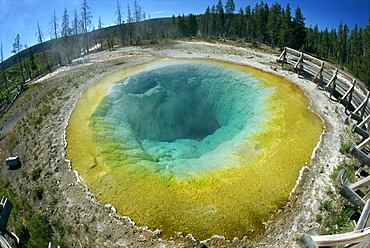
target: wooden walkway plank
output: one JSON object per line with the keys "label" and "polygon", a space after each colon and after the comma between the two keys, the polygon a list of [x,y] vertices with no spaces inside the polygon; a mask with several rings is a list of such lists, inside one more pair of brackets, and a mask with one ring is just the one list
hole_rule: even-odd
{"label": "wooden walkway plank", "polygon": [[355,183],[354,183],[349,186],[353,191],[354,189],[354,191],[363,187],[365,187],[369,185],[370,183],[370,176],[366,177],[360,180]]}
{"label": "wooden walkway plank", "polygon": [[[315,83],[323,85],[326,90],[330,92],[330,97],[335,96],[338,100],[342,100],[345,104],[344,104],[350,111],[357,110],[353,117],[358,119],[362,119],[364,115],[370,115],[370,109],[367,108],[366,99],[365,95],[368,95],[369,91],[364,83],[358,80],[348,73],[339,69],[334,66],[319,59],[291,48],[285,47],[277,62],[289,63],[293,65],[293,70],[299,73],[302,71],[311,74]],[[366,107],[362,108],[358,108],[361,104]],[[356,86],[352,88],[354,82],[356,82]],[[360,116],[357,116],[360,110],[361,112]],[[351,98],[347,101],[347,97]],[[322,77],[322,80],[318,79]]]}
{"label": "wooden walkway plank", "polygon": [[341,169],[337,176],[336,180],[335,184],[336,183],[337,188],[342,188],[343,184],[344,186],[346,176],[346,172],[345,169]]}
{"label": "wooden walkway plank", "polygon": [[367,201],[363,210],[356,226],[354,230],[355,231],[361,230],[367,227],[369,227],[370,221],[369,217],[370,213],[370,200],[367,200]]}
{"label": "wooden walkway plank", "polygon": [[13,206],[12,204],[7,198],[3,197],[2,198],[0,202],[0,233],[4,233],[5,232],[9,217]]}
{"label": "wooden walkway plank", "polygon": [[4,237],[0,234],[0,247],[5,248],[12,248],[12,247]]}
{"label": "wooden walkway plank", "polygon": [[370,227],[364,229],[351,232],[342,234],[327,235],[317,236],[311,236],[312,240],[314,241],[317,246],[340,246],[350,244],[360,243],[361,242],[370,235]]}
{"label": "wooden walkway plank", "polygon": [[[359,146],[353,145],[352,145],[350,153],[354,156],[362,163],[368,165],[370,165],[370,158],[363,152]],[[369,139],[370,138],[366,139],[369,140]]]}
{"label": "wooden walkway plank", "polygon": [[370,198],[370,189],[363,198],[365,201],[369,200]]}
{"label": "wooden walkway plank", "polygon": [[352,93],[354,89],[356,84],[356,80],[355,79],[352,85],[342,97],[341,100],[343,100],[352,94]]}
{"label": "wooden walkway plank", "polygon": [[368,123],[370,120],[370,115],[369,115],[364,119],[359,123],[360,124],[354,126],[353,131],[358,134],[362,136],[365,140],[366,139],[369,137],[369,133],[367,131]]}
{"label": "wooden walkway plank", "polygon": [[362,198],[353,190],[345,183],[339,193],[350,202],[351,202],[353,206],[357,209],[361,211],[364,209],[366,203],[363,198]]}
{"label": "wooden walkway plank", "polygon": [[287,61],[286,56],[287,52],[287,48],[285,46],[284,49],[282,53],[278,59],[277,58],[277,62],[283,63]]}
{"label": "wooden walkway plank", "polygon": [[336,77],[337,79],[338,69],[335,69],[335,71],[332,76],[327,85],[326,84],[326,88],[330,88],[331,84],[334,83],[335,83]]}
{"label": "wooden walkway plank", "polygon": [[[362,135],[362,138],[366,139],[370,136],[368,132],[364,129],[357,125],[355,125],[353,129],[353,133],[354,132],[360,135],[361,137]],[[351,117],[353,117],[352,115]]]}
{"label": "wooden walkway plank", "polygon": [[[293,49],[285,47],[283,52],[277,61],[287,63],[293,65],[292,70],[298,73],[303,72],[312,75],[313,81],[319,87],[323,88],[330,93],[330,98],[334,97],[338,101],[345,107],[345,112],[341,109],[340,114],[347,120],[347,112],[352,119],[356,120],[358,124],[354,127],[353,131],[361,135],[364,138],[360,144],[353,144],[351,148],[351,154],[355,156],[361,163],[370,166],[370,156],[367,155],[370,148],[370,132],[367,131],[370,126],[370,107],[369,105],[370,93],[365,84],[359,81],[351,75],[337,68],[330,64],[326,64],[321,60]],[[370,176],[367,177],[353,184],[345,179],[345,171],[341,170],[335,182],[337,187],[341,189],[340,194],[353,204],[357,209],[361,211],[361,216],[354,231],[348,233],[322,236],[318,233],[312,233],[308,232],[299,242],[303,248],[314,248],[324,246],[332,246],[355,245],[356,248],[361,248],[370,247],[370,190],[362,197],[354,191],[370,186]]]}
{"label": "wooden walkway plank", "polygon": [[300,244],[302,248],[318,248],[318,247],[315,242],[309,234],[307,234],[299,240],[299,244]]}
{"label": "wooden walkway plank", "polygon": [[315,76],[314,75],[313,82],[316,83],[319,87],[319,84],[322,80],[323,82],[323,76],[322,74],[324,70],[324,63],[325,65],[324,61],[322,61],[321,66]]}
{"label": "wooden walkway plank", "polygon": [[360,112],[359,116],[361,120],[362,119],[363,119],[364,114],[367,107],[368,101],[369,101],[370,93],[370,92],[368,92],[365,98],[357,108],[353,111],[352,115],[356,115]]}
{"label": "wooden walkway plank", "polygon": [[304,57],[304,55],[301,51],[300,56],[298,60],[294,66],[293,67],[293,71],[298,71],[298,72],[302,70],[303,70],[303,66],[302,64]]}
{"label": "wooden walkway plank", "polygon": [[363,127],[368,123],[370,119],[370,115],[368,115],[365,119],[362,120],[364,121],[362,121],[357,125],[362,128]]}
{"label": "wooden walkway plank", "polygon": [[345,104],[345,111],[347,111],[350,107],[352,103],[352,97],[355,90],[356,82],[357,82],[354,78],[351,87],[349,87],[346,93],[341,97],[340,101],[344,106]]}
{"label": "wooden walkway plank", "polygon": [[368,237],[364,238],[362,242],[359,243],[352,247],[353,248],[369,248],[370,246],[370,234]]}

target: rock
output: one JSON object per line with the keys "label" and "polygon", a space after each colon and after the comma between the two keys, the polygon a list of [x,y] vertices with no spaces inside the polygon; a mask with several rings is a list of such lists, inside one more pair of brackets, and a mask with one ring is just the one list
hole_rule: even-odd
{"label": "rock", "polygon": [[146,240],[145,236],[144,235],[140,235],[138,239],[136,240],[140,242],[145,242]]}

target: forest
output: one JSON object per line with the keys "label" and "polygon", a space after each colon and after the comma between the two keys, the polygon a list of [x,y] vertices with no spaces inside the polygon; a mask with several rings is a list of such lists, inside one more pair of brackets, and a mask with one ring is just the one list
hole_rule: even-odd
{"label": "forest", "polygon": [[257,49],[267,44],[271,49],[279,50],[287,46],[329,61],[341,68],[347,70],[370,87],[370,23],[363,28],[356,25],[351,31],[345,23],[340,22],[337,29],[327,30],[320,30],[318,26],[312,27],[306,27],[303,12],[298,6],[293,12],[289,4],[281,6],[278,2],[270,6],[262,1],[254,6],[247,6],[236,11],[234,0],[229,0],[223,5],[222,0],[218,0],[217,4],[206,8],[204,13],[199,15],[190,14],[186,16],[184,14],[167,18],[153,19],[148,18],[140,5],[135,0],[132,8],[128,3],[126,11],[127,20],[123,20],[123,11],[120,2],[116,0],[116,12],[111,14],[116,16],[115,26],[104,27],[99,15],[98,20],[98,28],[92,26],[92,17],[87,0],[83,0],[79,13],[76,8],[73,13],[69,14],[66,7],[61,17],[56,16],[56,11],[52,15],[50,25],[51,34],[50,40],[46,40],[38,22],[35,28],[39,44],[31,47],[22,44],[20,34],[16,36],[13,45],[12,57],[4,62],[2,42],[0,48],[0,93],[1,103],[10,102],[26,82],[52,71],[58,67],[69,63],[74,59],[96,50],[113,49],[120,46],[145,45],[155,44],[176,39],[193,38],[209,41],[214,40],[235,41]]}

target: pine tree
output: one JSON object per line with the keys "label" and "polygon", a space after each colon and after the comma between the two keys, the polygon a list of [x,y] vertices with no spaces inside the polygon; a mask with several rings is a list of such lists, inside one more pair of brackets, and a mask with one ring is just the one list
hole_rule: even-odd
{"label": "pine tree", "polygon": [[23,46],[20,42],[20,36],[18,33],[13,44],[13,48],[12,53],[16,54],[15,55],[15,58],[19,65],[19,71],[21,75],[23,81],[23,85],[25,82],[26,81],[24,76],[22,62],[20,54],[21,51]]}
{"label": "pine tree", "polygon": [[227,0],[225,7],[225,17],[226,15],[225,22],[226,35],[229,36],[231,36],[232,31],[231,28],[232,24],[234,21],[234,17],[235,5],[233,0]]}
{"label": "pine tree", "polygon": [[216,7],[214,4],[211,9],[210,14],[211,19],[209,23],[209,32],[211,36],[215,36],[217,31],[217,20]]}
{"label": "pine tree", "polygon": [[133,16],[135,24],[135,34],[136,44],[139,44],[141,40],[142,34],[142,32],[141,27],[139,21],[140,23],[143,19],[143,15],[144,17],[141,6],[139,6],[138,2],[135,0],[134,1],[134,11]]}
{"label": "pine tree", "polygon": [[183,37],[187,35],[188,31],[187,33],[187,27],[185,22],[185,18],[184,13],[182,16],[180,15],[179,14],[176,20],[176,23],[178,30],[179,37]]}
{"label": "pine tree", "polygon": [[60,52],[59,36],[58,34],[59,26],[57,22],[57,19],[55,9],[54,10],[53,15],[51,21],[50,20],[51,30],[51,38],[55,40],[55,45],[52,47],[54,48],[53,51],[55,54],[56,59],[58,64],[60,65],[62,64],[61,59]]}
{"label": "pine tree", "polygon": [[305,23],[305,19],[303,16],[301,9],[298,6],[295,11],[295,16],[293,19],[293,31],[294,43],[292,44],[292,48],[299,49],[301,48],[305,41],[306,33]]}
{"label": "pine tree", "polygon": [[80,24],[81,28],[81,31],[83,35],[83,44],[84,48],[87,53],[89,52],[89,46],[88,32],[90,29],[92,20],[92,16],[90,10],[90,8],[87,3],[87,0],[83,0],[83,2],[81,8],[81,20]]}
{"label": "pine tree", "polygon": [[251,6],[247,6],[245,9],[245,37],[247,41],[250,41],[251,39],[252,29],[251,27],[252,19]]}
{"label": "pine tree", "polygon": [[225,7],[225,14],[233,14],[235,10],[235,5],[233,0],[227,0]]}
{"label": "pine tree", "polygon": [[61,33],[61,37],[66,37],[70,35],[69,18],[68,12],[66,7],[64,10],[64,12],[62,18]]}
{"label": "pine tree", "polygon": [[122,45],[124,46],[125,44],[126,35],[125,32],[124,22],[122,18],[121,7],[119,1],[117,0],[117,7],[116,11],[117,17],[116,23],[117,23],[120,35]]}
{"label": "pine tree", "polygon": [[269,11],[269,8],[267,2],[265,5],[262,1],[261,4],[259,4],[257,3],[254,10],[254,25],[255,25],[254,29],[255,33],[255,38],[259,41],[257,42],[261,43],[265,41],[266,29]]}
{"label": "pine tree", "polygon": [[37,39],[41,48],[41,61],[43,65],[43,68],[52,72],[51,66],[50,65],[49,60],[46,53],[44,46],[43,35],[43,31],[42,33],[41,28],[38,21],[37,22],[37,34],[36,32]]}
{"label": "pine tree", "polygon": [[2,82],[0,91],[1,93],[1,102],[6,101],[10,101],[10,95],[8,82],[5,73],[3,53],[3,43],[1,42],[0,50],[0,54],[1,72],[1,76]]}
{"label": "pine tree", "polygon": [[32,47],[29,47],[29,58],[31,66],[30,70],[31,69],[33,71],[37,70],[37,65],[35,63],[35,58],[34,53]]}
{"label": "pine tree", "polygon": [[285,10],[282,11],[282,15],[280,19],[280,24],[279,39],[279,43],[280,47],[284,47],[287,46],[291,47],[293,42],[292,39],[293,29],[292,24],[292,20],[290,4],[287,4]]}
{"label": "pine tree", "polygon": [[357,23],[354,28],[351,32],[349,42],[349,62],[350,60],[349,66],[349,70],[355,74],[356,76],[359,72],[359,70],[358,66],[360,65],[361,61],[361,57],[363,53],[361,34],[359,30]]}
{"label": "pine tree", "polygon": [[225,28],[225,17],[223,5],[221,0],[218,0],[218,2],[216,6],[216,14],[217,19],[216,20],[216,24],[217,30],[219,35],[226,35],[224,34]]}
{"label": "pine tree", "polygon": [[100,14],[98,20],[98,37],[97,37],[99,40],[100,45],[100,49],[103,49],[103,25]]}
{"label": "pine tree", "polygon": [[131,12],[131,9],[128,3],[127,5],[127,18],[128,28],[128,32],[130,43],[130,45],[133,45],[134,26],[134,24],[132,23],[134,20],[134,18]]}
{"label": "pine tree", "polygon": [[64,54],[63,59],[64,60],[68,62],[68,63],[72,61],[73,57],[73,46],[71,46],[72,40],[73,39],[69,36],[72,34],[72,29],[70,26],[70,22],[68,13],[67,8],[65,8],[63,13],[61,26],[61,30],[60,34],[62,38],[62,46],[63,48],[62,53]]}
{"label": "pine tree", "polygon": [[59,26],[57,20],[55,8],[53,14],[53,15],[49,24],[50,24],[51,28],[50,26],[50,34],[51,34],[50,38],[53,39],[58,39],[58,34]]}
{"label": "pine tree", "polygon": [[281,13],[281,6],[277,3],[276,2],[271,8],[268,15],[267,32],[269,36],[270,40],[270,44],[271,48],[274,48],[276,45],[279,34],[279,29],[280,25],[279,24]]}
{"label": "pine tree", "polygon": [[361,58],[360,75],[362,80],[369,86],[370,86],[370,69],[369,71],[370,65],[370,16],[369,19],[369,23],[363,30],[362,38],[363,42],[363,54]]}
{"label": "pine tree", "polygon": [[211,17],[210,8],[209,5],[206,9],[205,13],[202,15],[201,22],[201,32],[204,36],[208,37],[210,36],[209,31],[210,21]]}
{"label": "pine tree", "polygon": [[79,35],[79,23],[78,25],[79,21],[77,11],[75,8],[74,14],[74,18],[72,24],[72,34],[76,36],[78,33]]}
{"label": "pine tree", "polygon": [[187,32],[187,36],[193,37],[197,35],[198,28],[198,24],[195,15],[191,14],[189,14],[186,20],[186,24],[187,28],[186,27]]}
{"label": "pine tree", "polygon": [[232,24],[231,33],[236,36],[241,38],[244,37],[245,37],[245,26],[246,28],[245,21],[244,12],[243,8],[240,8],[236,18],[233,20],[235,20]]}
{"label": "pine tree", "polygon": [[346,62],[347,49],[347,45],[348,33],[349,32],[348,27],[345,23],[344,27],[341,21],[338,28],[338,37],[336,49],[337,49],[336,59],[342,64]]}

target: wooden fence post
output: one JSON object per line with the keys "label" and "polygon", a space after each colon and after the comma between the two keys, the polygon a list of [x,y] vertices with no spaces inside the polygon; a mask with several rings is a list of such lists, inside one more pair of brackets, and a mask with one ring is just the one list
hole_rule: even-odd
{"label": "wooden fence post", "polygon": [[324,69],[324,61],[322,61],[321,66],[319,70],[316,74],[313,79],[313,82],[317,84],[318,87],[322,81],[323,83],[323,77],[322,73]]}
{"label": "wooden fence post", "polygon": [[330,98],[331,98],[335,90],[336,86],[336,82],[335,82],[337,78],[338,71],[337,67],[334,72],[332,77],[328,83],[325,88],[328,91],[330,91]]}
{"label": "wooden fence post", "polygon": [[355,88],[356,82],[355,78],[354,80],[353,78],[353,83],[352,85],[342,97],[341,97],[340,101],[344,106],[345,104],[345,112],[346,112],[351,104],[353,92]]}
{"label": "wooden fence post", "polygon": [[[356,121],[361,122],[363,119],[368,103],[370,95],[370,92],[368,92],[364,101],[362,101],[360,105],[355,109],[351,115],[351,118],[355,119]],[[359,116],[358,113],[358,112],[360,112]]]}
{"label": "wooden fence post", "polygon": [[296,63],[293,68],[293,71],[298,73],[299,76],[300,74],[300,72],[303,71],[303,64],[302,64],[304,59],[304,55],[302,51],[300,54],[300,57]]}
{"label": "wooden fence post", "polygon": [[284,49],[280,56],[276,61],[279,63],[281,63],[282,65],[287,62],[286,56],[287,52],[287,48],[285,46]]}

